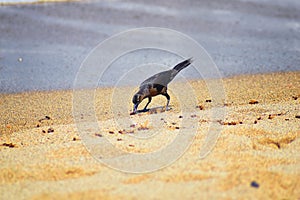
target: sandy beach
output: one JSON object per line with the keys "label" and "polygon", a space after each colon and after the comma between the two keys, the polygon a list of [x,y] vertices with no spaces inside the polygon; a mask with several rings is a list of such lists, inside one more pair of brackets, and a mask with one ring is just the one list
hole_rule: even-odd
{"label": "sandy beach", "polygon": [[[0,199],[202,199],[300,199],[300,73],[299,69],[300,35],[300,3],[296,0],[275,1],[269,0],[245,0],[223,1],[218,0],[184,1],[177,0],[167,1],[122,1],[100,0],[83,1],[39,0],[0,0],[0,172]],[[190,67],[179,73],[186,79],[174,80],[169,86],[171,111],[164,111],[165,97],[154,97],[150,105],[150,111],[129,116],[132,109],[131,99],[137,88],[137,79],[126,75],[135,66],[142,66],[135,71],[141,79],[153,69],[142,64],[158,63],[170,68],[179,61],[175,51],[152,51],[148,48],[121,56],[107,67],[103,77],[90,70],[92,76],[85,76],[87,83],[91,82],[90,77],[99,78],[95,89],[72,91],[83,62],[97,45],[121,32],[143,27],[159,27],[178,31],[190,37],[201,45],[215,64],[223,79],[203,81],[202,77],[211,78],[216,76],[202,76]],[[105,49],[105,53],[110,54],[121,47],[132,44],[131,40],[123,40]],[[178,40],[170,40],[168,43],[195,53],[189,46],[179,45]],[[223,89],[225,93],[218,101],[215,94],[222,94]],[[210,90],[208,85],[219,85]],[[124,80],[134,80],[131,85]],[[96,57],[96,63],[104,61]],[[147,41],[148,36],[139,41]],[[188,57],[196,57],[188,53]]]}
{"label": "sandy beach", "polygon": [[[179,96],[175,96],[173,92],[175,88],[180,88],[181,82],[174,82],[169,86],[172,110],[165,112],[158,108],[146,113],[129,116],[132,106],[131,100],[111,101],[115,91],[133,94],[136,88],[99,88],[95,90],[95,113],[102,130],[98,132],[89,131],[95,140],[99,138],[106,138],[117,148],[129,153],[146,154],[163,147],[190,128],[191,124],[196,125],[196,133],[191,145],[181,157],[164,168],[148,173],[126,173],[113,169],[98,161],[88,152],[79,132],[73,114],[73,91],[30,92],[11,94],[0,94],[1,137],[0,142],[0,187],[1,199],[197,199],[300,199],[300,193],[300,118],[300,72],[287,72],[265,74],[236,76],[222,79],[226,95],[223,106],[226,110],[226,118],[218,120],[222,130],[215,146],[210,154],[203,159],[199,159],[199,153],[210,128],[210,112],[215,106],[202,80],[189,82],[196,95],[196,101],[185,102],[189,107],[182,112]],[[155,97],[149,108],[155,108],[165,104],[164,97]],[[158,130],[159,134],[153,135],[145,140],[137,140],[133,136],[144,136]],[[125,108],[125,112],[118,112],[118,107]],[[117,121],[115,126],[112,120]]]}

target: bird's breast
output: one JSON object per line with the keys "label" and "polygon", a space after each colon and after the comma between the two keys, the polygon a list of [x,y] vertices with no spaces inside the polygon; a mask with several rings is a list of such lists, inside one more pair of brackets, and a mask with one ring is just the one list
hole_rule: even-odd
{"label": "bird's breast", "polygon": [[155,88],[151,88],[150,87],[149,92],[151,96],[155,96],[159,94],[158,90]]}

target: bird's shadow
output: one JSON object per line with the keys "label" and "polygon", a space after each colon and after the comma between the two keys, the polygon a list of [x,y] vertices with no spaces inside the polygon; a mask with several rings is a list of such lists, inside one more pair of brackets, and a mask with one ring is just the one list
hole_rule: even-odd
{"label": "bird's shadow", "polygon": [[[147,112],[151,114],[161,113],[166,111],[165,106],[158,106],[160,107],[156,107],[148,109],[137,110],[136,114],[143,113],[147,113]],[[171,110],[173,109],[169,106],[167,111]]]}

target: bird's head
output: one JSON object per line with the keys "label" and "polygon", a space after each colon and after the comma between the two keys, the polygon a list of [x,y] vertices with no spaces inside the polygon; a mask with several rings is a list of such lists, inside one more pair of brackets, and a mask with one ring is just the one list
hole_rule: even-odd
{"label": "bird's head", "polygon": [[141,102],[143,100],[143,96],[141,94],[137,93],[133,96],[133,97],[132,101],[134,105],[133,110],[134,113],[136,113],[138,106]]}

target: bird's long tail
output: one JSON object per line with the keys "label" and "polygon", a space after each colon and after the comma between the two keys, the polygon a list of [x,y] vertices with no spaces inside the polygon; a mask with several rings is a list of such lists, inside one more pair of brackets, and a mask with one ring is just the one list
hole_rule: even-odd
{"label": "bird's long tail", "polygon": [[173,69],[179,72],[180,71],[188,66],[192,63],[192,58],[190,58],[176,65]]}

